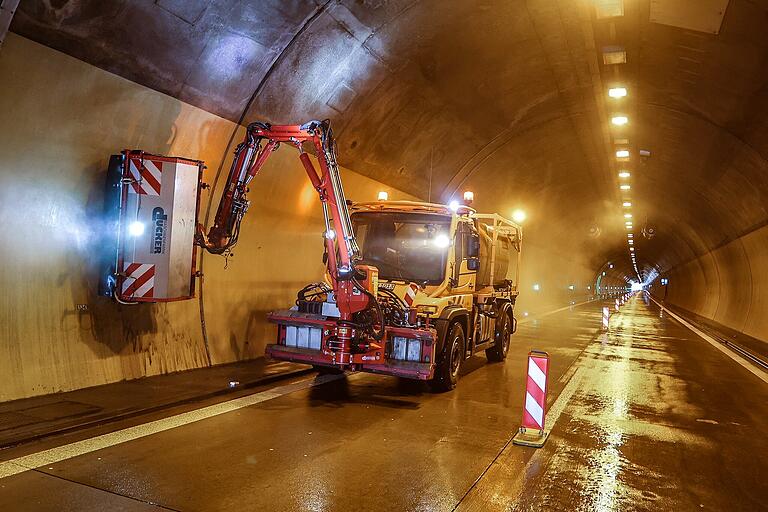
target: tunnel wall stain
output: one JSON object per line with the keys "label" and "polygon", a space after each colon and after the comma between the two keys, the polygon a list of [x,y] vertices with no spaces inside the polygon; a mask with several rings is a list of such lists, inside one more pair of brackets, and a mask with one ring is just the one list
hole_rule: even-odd
{"label": "tunnel wall stain", "polygon": [[[211,184],[223,154],[225,175],[232,155],[227,145],[234,123],[11,33],[0,52],[0,241],[0,401],[44,394],[199,367],[207,364],[198,301],[123,306],[97,296],[99,239],[104,179],[109,155],[128,147],[204,160],[209,167],[203,179]],[[264,317],[269,310],[290,306],[299,287],[322,278],[321,241],[322,220],[315,195],[292,148],[282,148],[250,186],[252,205],[243,225],[244,234],[229,261],[210,255],[203,256],[205,319],[213,364],[259,357],[275,333]],[[535,242],[525,245],[519,310],[541,311],[586,299],[595,272],[563,251],[554,254]],[[393,200],[414,197],[346,169],[342,170],[348,197],[354,200],[372,200],[378,190],[387,190]],[[202,212],[210,199],[209,192],[203,192]],[[78,311],[77,304],[86,304],[88,311]],[[539,292],[532,291],[533,283],[541,284]]]}

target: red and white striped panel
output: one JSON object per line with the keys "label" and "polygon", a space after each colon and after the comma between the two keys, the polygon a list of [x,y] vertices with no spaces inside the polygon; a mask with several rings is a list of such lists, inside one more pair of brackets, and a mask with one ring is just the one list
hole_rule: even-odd
{"label": "red and white striped panel", "polygon": [[412,306],[418,291],[418,285],[411,283],[406,290],[404,300],[409,307]]}
{"label": "red and white striped panel", "polygon": [[543,353],[531,353],[528,357],[528,372],[526,388],[526,393],[522,425],[525,429],[544,430],[544,423],[546,404],[546,397],[548,366],[549,360],[547,355]]}
{"label": "red and white striped panel", "polygon": [[129,172],[134,181],[131,182],[131,186],[128,191],[138,194],[160,196],[162,177],[162,165],[151,160],[129,157]]}
{"label": "red and white striped panel", "polygon": [[124,272],[125,276],[122,285],[122,296],[125,298],[153,298],[154,289],[155,265],[151,264],[131,263],[124,263]]}

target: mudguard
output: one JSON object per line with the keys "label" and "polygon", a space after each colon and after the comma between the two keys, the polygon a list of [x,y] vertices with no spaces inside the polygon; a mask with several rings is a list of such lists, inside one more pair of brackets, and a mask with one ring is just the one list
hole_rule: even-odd
{"label": "mudguard", "polygon": [[442,354],[446,334],[449,326],[455,320],[460,319],[464,328],[465,336],[469,337],[469,324],[470,312],[466,309],[460,306],[449,306],[444,309],[439,318],[435,319],[435,326],[438,334],[437,341],[437,354]]}

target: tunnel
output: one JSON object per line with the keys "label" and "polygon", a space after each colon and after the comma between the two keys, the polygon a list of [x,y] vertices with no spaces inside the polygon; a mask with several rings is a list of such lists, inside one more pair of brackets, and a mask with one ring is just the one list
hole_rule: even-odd
{"label": "tunnel", "polygon": [[[763,510],[768,500],[768,275],[761,272],[768,250],[768,2],[748,0],[0,0],[0,422],[0,510]],[[184,255],[180,292],[161,296],[161,272],[132,286],[128,237],[136,235],[141,250]],[[150,227],[129,224],[130,209],[162,195],[150,177],[129,178],[135,155],[176,188]],[[414,277],[429,265],[436,277]],[[393,241],[410,229],[414,239]]]}

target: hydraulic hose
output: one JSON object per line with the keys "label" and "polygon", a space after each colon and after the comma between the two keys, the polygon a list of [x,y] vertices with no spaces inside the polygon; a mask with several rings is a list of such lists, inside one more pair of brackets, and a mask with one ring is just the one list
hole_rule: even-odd
{"label": "hydraulic hose", "polygon": [[375,296],[366,289],[353,277],[352,280],[354,285],[363,293],[368,296],[373,305],[372,307],[376,310],[379,320],[380,330],[377,332],[371,328],[371,332],[372,336],[376,341],[380,341],[385,336],[385,321],[383,312]]}

